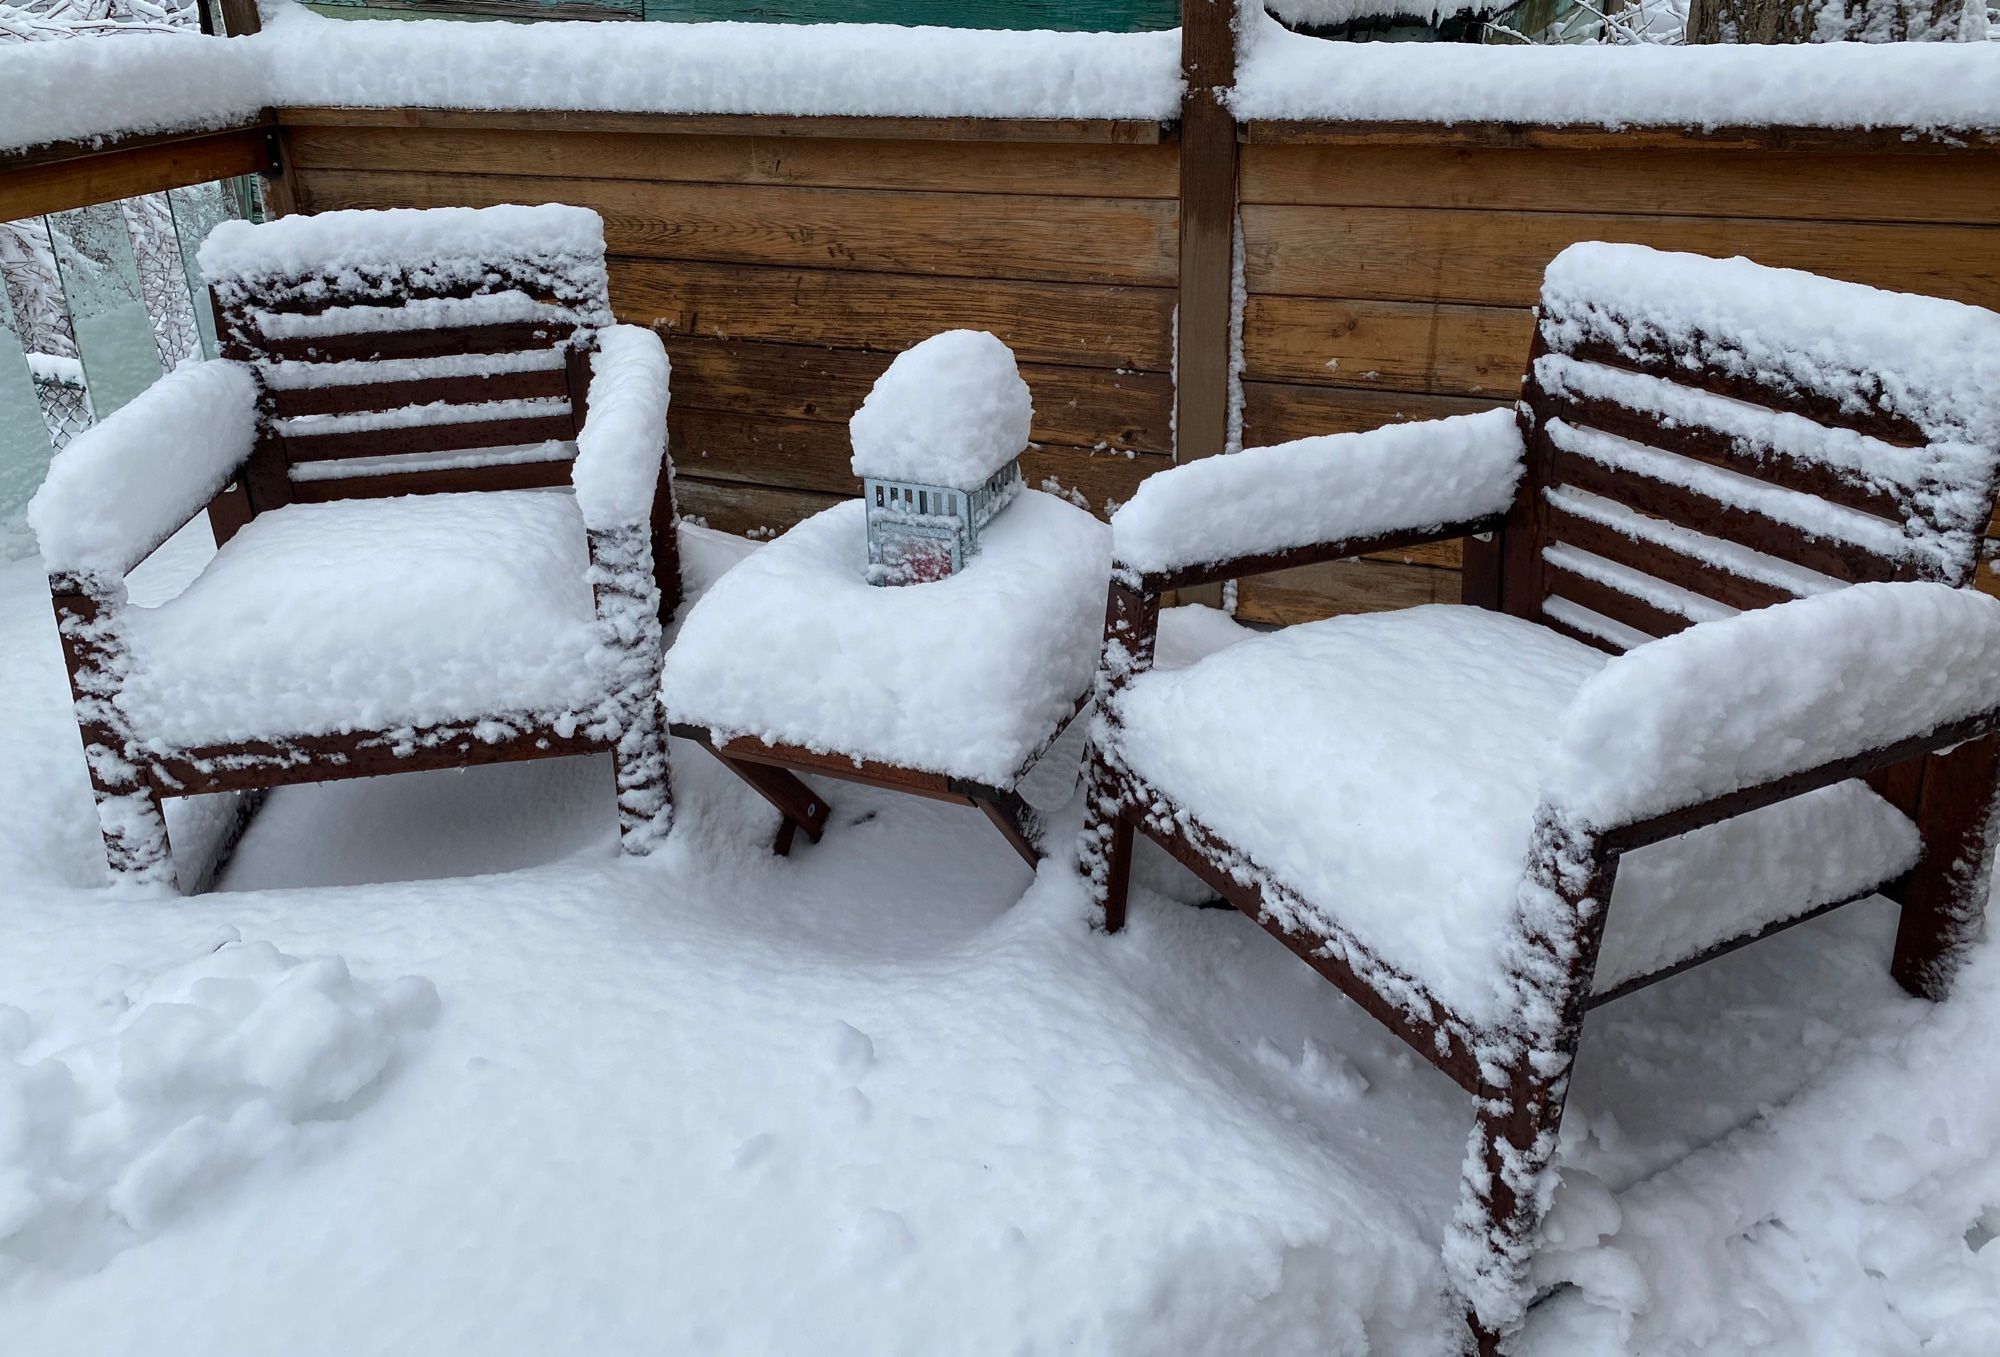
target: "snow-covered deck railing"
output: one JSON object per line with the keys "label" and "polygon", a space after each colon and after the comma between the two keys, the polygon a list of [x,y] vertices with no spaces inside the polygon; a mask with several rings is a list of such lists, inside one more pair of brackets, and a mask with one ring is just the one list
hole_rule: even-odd
{"label": "snow-covered deck railing", "polygon": [[1221,564],[1415,532],[1428,536],[1447,526],[1494,520],[1506,512],[1522,470],[1523,445],[1512,412],[1501,410],[1434,421],[1393,425],[1362,433],[1330,435],[1190,462],[1150,478],[1112,520],[1118,570],[1155,588],[1181,587],[1214,572]]}
{"label": "snow-covered deck railing", "polygon": [[[889,24],[486,24],[329,19],[279,0],[264,5],[264,30],[239,39],[162,33],[0,47],[0,149],[240,125],[270,107],[426,108],[890,118],[1172,121],[1184,99],[1182,35],[907,28]],[[1225,99],[1238,119],[1451,124],[1490,122],[1588,127],[1802,127],[1963,133],[2000,129],[2000,47],[1990,43],[1829,44],[1793,46],[1563,46],[1337,43],[1290,33],[1257,6],[1237,44],[1237,75]]]}

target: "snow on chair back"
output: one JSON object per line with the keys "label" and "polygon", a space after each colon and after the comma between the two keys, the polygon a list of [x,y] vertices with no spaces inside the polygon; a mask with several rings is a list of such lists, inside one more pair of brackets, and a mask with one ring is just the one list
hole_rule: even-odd
{"label": "snow on chair back", "polygon": [[201,249],[200,263],[214,293],[223,354],[253,364],[263,387],[259,444],[246,476],[256,506],[385,494],[566,484],[598,329],[611,323],[601,219],[582,207],[508,207],[339,212],[218,226]]}
{"label": "snow on chair back", "polygon": [[1970,584],[1993,503],[2000,448],[2000,314],[1950,301],[1888,292],[1792,270],[1623,245],[1584,243],[1563,251],[1546,272],[1537,336],[1520,412],[1530,456],[1504,571],[1507,609],[1614,652],[1707,620],[1867,580],[1925,580]]}

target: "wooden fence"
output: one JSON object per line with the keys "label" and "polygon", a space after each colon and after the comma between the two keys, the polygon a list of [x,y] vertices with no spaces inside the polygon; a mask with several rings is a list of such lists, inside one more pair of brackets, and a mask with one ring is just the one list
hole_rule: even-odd
{"label": "wooden fence", "polygon": [[893,354],[942,327],[988,328],[1013,346],[1036,397],[1038,447],[1023,462],[1030,484],[1058,486],[1102,512],[1172,457],[1172,321],[1176,297],[1176,153],[1157,125],[467,114],[284,110],[284,137],[302,209],[562,201],[595,208],[605,220],[619,318],[662,329],[674,366],[671,442],[684,509],[725,530],[781,529],[854,490],[845,422]]}
{"label": "wooden fence", "polygon": [[[619,316],[661,329],[675,363],[671,443],[686,509],[729,531],[779,530],[855,489],[844,421],[892,354],[943,327],[989,328],[1015,347],[1036,397],[1037,423],[1027,474],[1106,512],[1171,460],[1223,451],[1233,410],[1249,444],[1484,408],[1510,400],[1527,350],[1531,304],[1545,262],[1574,240],[1605,239],[1728,254],[2000,308],[2000,140],[1784,129],[1591,131],[1513,126],[1234,123],[1210,91],[1234,69],[1226,4],[1189,4],[1185,61],[1198,73],[1179,124],[279,108],[261,128],[110,153],[0,157],[0,197],[45,208],[164,185],[152,179],[278,162],[277,200],[301,209],[565,201],[595,207],[606,219]],[[1457,560],[1450,548],[1425,549],[1243,582],[1238,606],[1245,619],[1270,622],[1458,597]],[[1231,260],[1240,243],[1246,297],[1236,332]],[[1231,349],[1240,339],[1240,408],[1232,404]]]}

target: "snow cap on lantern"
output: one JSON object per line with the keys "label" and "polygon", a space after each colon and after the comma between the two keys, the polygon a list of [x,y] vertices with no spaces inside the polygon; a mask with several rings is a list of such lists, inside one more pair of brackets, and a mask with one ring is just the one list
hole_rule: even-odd
{"label": "snow cap on lantern", "polygon": [[982,528],[1017,495],[1022,483],[1018,457],[1029,441],[1033,402],[1008,346],[985,331],[957,330],[937,334],[905,351],[890,364],[850,422],[853,472],[862,479],[867,511],[869,579],[879,584],[904,584],[943,578],[959,571],[978,550]]}

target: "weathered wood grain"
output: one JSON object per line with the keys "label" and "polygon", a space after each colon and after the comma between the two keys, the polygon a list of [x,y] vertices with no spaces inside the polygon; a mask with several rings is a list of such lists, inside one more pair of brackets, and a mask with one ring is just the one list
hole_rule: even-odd
{"label": "weathered wood grain", "polygon": [[695,134],[668,136],[630,132],[544,131],[456,128],[291,127],[285,143],[301,172],[340,170],[622,179],[643,181],[1110,198],[1173,199],[1177,190],[1177,151],[1173,145],[1057,144],[1012,142],[970,147],[962,142]]}
{"label": "weathered wood grain", "polygon": [[1244,622],[1280,626],[1315,620],[1337,614],[1387,610],[1433,603],[1458,603],[1461,590],[1460,571],[1363,559],[1354,559],[1304,567],[1239,581],[1237,617]]}
{"label": "weathered wood grain", "polygon": [[1504,406],[1510,402],[1500,398],[1461,397],[1257,381],[1244,381],[1244,437],[1246,446],[1260,446],[1320,435],[1364,431],[1388,424],[1443,418]]}
{"label": "weathered wood grain", "polygon": [[1014,142],[1143,145],[1163,141],[1163,126],[1156,121],[1097,119],[993,119],[962,117],[904,117],[678,113],[544,110],[476,110],[433,108],[370,108],[295,106],[276,110],[279,121],[286,126],[315,126],[463,128],[575,132],[593,131],[661,135],[715,134],[798,138],[935,140],[986,143]]}
{"label": "weathered wood grain", "polygon": [[661,327],[668,333],[897,352],[941,330],[958,327],[988,329],[1012,347],[1020,361],[1165,372],[1170,369],[1174,293],[1171,289],[930,278],[793,268],[759,268],[615,258],[611,270],[612,301],[620,320]]}
{"label": "weathered wood grain", "polygon": [[[673,367],[673,403],[677,407],[845,424],[893,357],[889,353],[675,336],[668,343]],[[1028,363],[1020,368],[1036,406],[1033,437],[1041,442],[1166,453],[1171,449],[1172,382],[1168,375]]]}
{"label": "weathered wood grain", "polygon": [[[851,447],[844,424],[742,415],[675,405],[669,413],[670,445],[677,471],[707,480],[744,482],[844,496],[859,493],[859,482],[850,469]],[[1092,511],[1105,516],[1109,506],[1128,500],[1144,477],[1171,464],[1160,454],[1095,454],[1084,448],[1042,445],[1024,452],[1021,465],[1028,486],[1083,495]]]}
{"label": "weathered wood grain", "polygon": [[1166,285],[1174,281],[1175,208],[1161,200],[855,190],[685,183],[665,192],[655,183],[625,180],[326,170],[298,176],[309,210],[560,202],[589,207],[604,217],[607,245],[617,255],[984,278],[1000,277],[1089,283]]}
{"label": "weathered wood grain", "polygon": [[1564,151],[1508,151],[1434,145],[1421,147],[1251,145],[1243,151],[1239,190],[1244,203],[1505,210],[1893,222],[1935,222],[1989,225],[2000,219],[2000,155],[1965,155],[1737,152],[1685,145],[1639,153],[1628,147]]}
{"label": "weathered wood grain", "polygon": [[1718,256],[1743,255],[1768,265],[1800,268],[1879,287],[1927,293],[1985,306],[2000,305],[2000,227],[1800,221],[1736,218],[1670,218],[1628,214],[1453,211],[1403,208],[1342,208],[1252,205],[1242,209],[1248,287],[1254,293],[1528,306],[1535,301],[1545,265],[1567,245],[1584,240],[1621,241]]}
{"label": "weathered wood grain", "polygon": [[259,171],[269,166],[269,141],[261,125],[187,137],[148,141],[93,152],[77,146],[71,155],[22,160],[11,165],[0,159],[0,221],[11,221]]}
{"label": "weathered wood grain", "polygon": [[1246,302],[1243,335],[1245,378],[1251,380],[1509,399],[1517,392],[1533,328],[1532,314],[1525,309],[1429,302],[1404,302],[1252,295]]}

